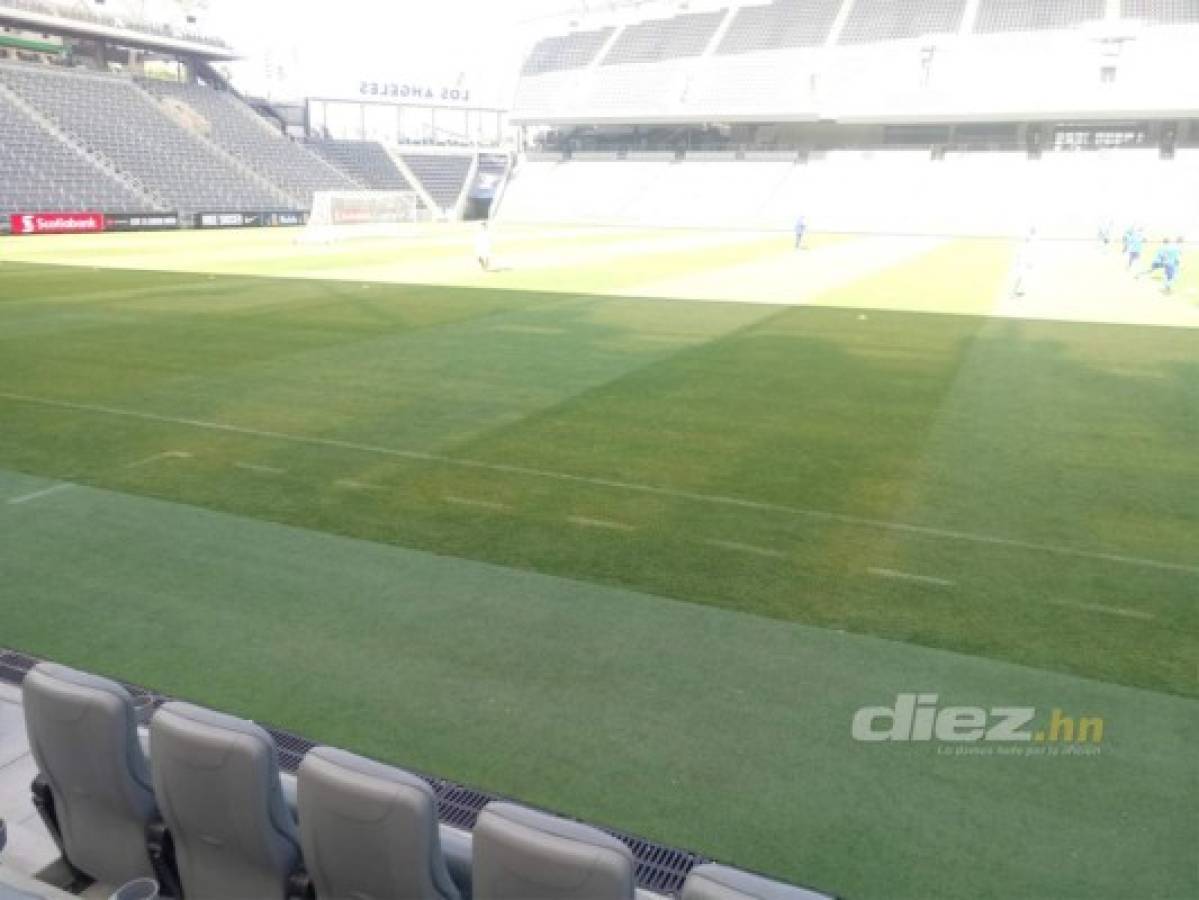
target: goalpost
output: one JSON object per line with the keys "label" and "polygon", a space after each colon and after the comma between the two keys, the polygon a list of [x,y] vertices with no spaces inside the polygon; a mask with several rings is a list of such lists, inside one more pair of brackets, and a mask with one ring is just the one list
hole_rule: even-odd
{"label": "goalpost", "polygon": [[314,194],[313,206],[307,226],[298,240],[305,243],[326,243],[357,238],[394,237],[404,233],[404,225],[429,219],[430,215],[422,206],[418,195],[411,191],[319,191]]}

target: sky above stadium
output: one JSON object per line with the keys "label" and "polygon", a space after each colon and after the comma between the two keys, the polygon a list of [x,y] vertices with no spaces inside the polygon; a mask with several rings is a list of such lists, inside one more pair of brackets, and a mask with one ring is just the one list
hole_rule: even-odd
{"label": "sky above stadium", "polygon": [[601,0],[339,0],[331,4],[301,3],[294,0],[209,0],[208,10],[200,14],[206,29],[224,36],[249,55],[249,59],[235,68],[235,77],[242,89],[283,99],[312,94],[338,94],[343,87],[365,80],[419,80],[471,88],[481,100],[492,94],[499,101],[511,88],[521,53],[534,36],[554,27],[554,17],[612,5]]}

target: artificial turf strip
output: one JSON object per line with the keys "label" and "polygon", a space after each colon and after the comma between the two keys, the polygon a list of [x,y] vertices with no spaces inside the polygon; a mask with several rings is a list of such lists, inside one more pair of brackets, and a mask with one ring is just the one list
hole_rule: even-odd
{"label": "artificial turf strip", "polygon": [[[877,635],[1194,696],[1199,492],[1192,465],[1199,387],[1194,330],[1023,322],[964,316],[606,299],[574,295],[6,266],[0,288],[0,435],[0,463],[15,468],[357,537],[598,582],[790,620]],[[892,277],[907,290],[963,257],[937,253],[898,267]],[[977,288],[961,296],[971,309],[994,292],[996,261],[983,254]],[[190,453],[189,459],[129,467],[163,452]],[[887,528],[885,522],[934,527],[937,534]],[[886,285],[876,276],[862,289],[881,297]]]}

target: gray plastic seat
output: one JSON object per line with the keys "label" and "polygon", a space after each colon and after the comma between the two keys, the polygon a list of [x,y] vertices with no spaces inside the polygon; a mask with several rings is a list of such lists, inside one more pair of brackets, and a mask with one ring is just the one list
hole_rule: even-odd
{"label": "gray plastic seat", "polygon": [[150,725],[154,786],[163,817],[172,834],[183,891],[188,900],[229,900],[233,898],[286,898],[289,880],[299,864],[300,850],[296,824],[283,796],[275,745],[264,729],[250,722],[183,703],[168,703],[158,710]]}
{"label": "gray plastic seat", "polygon": [[459,892],[450,877],[440,843],[436,796],[426,782],[406,772],[333,748],[321,747],[308,752],[298,771],[298,799],[301,841],[306,867],[319,897],[364,900],[458,900]]}
{"label": "gray plastic seat", "polygon": [[720,865],[710,864],[697,867],[691,872],[682,891],[681,900],[831,900],[829,895],[785,884]]}
{"label": "gray plastic seat", "polygon": [[473,833],[473,900],[632,900],[635,894],[635,863],[630,850],[616,838],[594,828],[505,802],[491,802],[481,813]]}
{"label": "gray plastic seat", "polygon": [[158,815],[149,768],[138,739],[136,716],[131,695],[117,683],[55,664],[42,663],[28,673],[23,686],[24,713],[32,755],[53,799],[54,815],[66,858],[73,867],[104,884],[120,885],[139,877],[155,876],[146,841],[146,826]]}

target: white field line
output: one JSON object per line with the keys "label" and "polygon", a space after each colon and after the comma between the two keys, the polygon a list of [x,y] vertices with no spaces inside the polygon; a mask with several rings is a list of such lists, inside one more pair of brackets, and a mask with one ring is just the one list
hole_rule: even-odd
{"label": "white field line", "polygon": [[777,550],[737,542],[711,539],[707,539],[702,542],[716,548],[771,558],[785,558],[786,554]]}
{"label": "white field line", "polygon": [[235,462],[234,467],[240,470],[260,474],[276,476],[286,474],[287,470],[280,468],[242,462]]}
{"label": "white field line", "polygon": [[23,505],[45,497],[65,491],[74,488],[76,485],[69,483],[63,483],[54,486],[11,499],[6,502],[10,505]]}
{"label": "white field line", "polygon": [[564,334],[566,330],[560,327],[540,326],[511,324],[494,326],[491,331],[516,334],[541,335],[560,335]]}
{"label": "white field line", "polygon": [[580,527],[593,528],[614,531],[628,532],[637,531],[636,527],[625,523],[608,520],[577,516],[568,516],[567,522]]}
{"label": "white field line", "polygon": [[335,485],[348,490],[359,491],[384,491],[384,487],[349,479],[336,480]]}
{"label": "white field line", "polygon": [[952,587],[957,583],[947,579],[910,573],[884,568],[868,568],[868,574],[882,578],[908,581],[942,587]]}
{"label": "white field line", "polygon": [[311,437],[208,421],[168,416],[111,407],[42,398],[0,391],[0,399],[46,407],[196,428],[216,432],[261,438],[305,446],[335,448],[366,454],[433,463],[466,469],[510,474],[743,509],[774,513],[937,539],[1031,551],[1057,556],[1106,562],[1135,567],[1199,575],[1199,565],[1176,563],[1140,557],[947,529],[874,519],[779,504],[559,472],[508,464],[494,463],[425,452],[399,449],[327,438]]}
{"label": "white field line", "polygon": [[192,453],[182,451],[167,451],[127,464],[124,468],[131,469],[144,467],[159,461],[174,460],[185,460],[194,458]]}
{"label": "white field line", "polygon": [[1059,607],[1145,621],[1155,621],[1158,617],[1147,612],[1103,605],[1061,600],[1050,600],[1050,604]]}
{"label": "white field line", "polygon": [[505,511],[512,508],[507,504],[497,502],[471,498],[467,498],[456,496],[447,496],[443,497],[444,502],[452,505],[482,509],[493,511]]}

